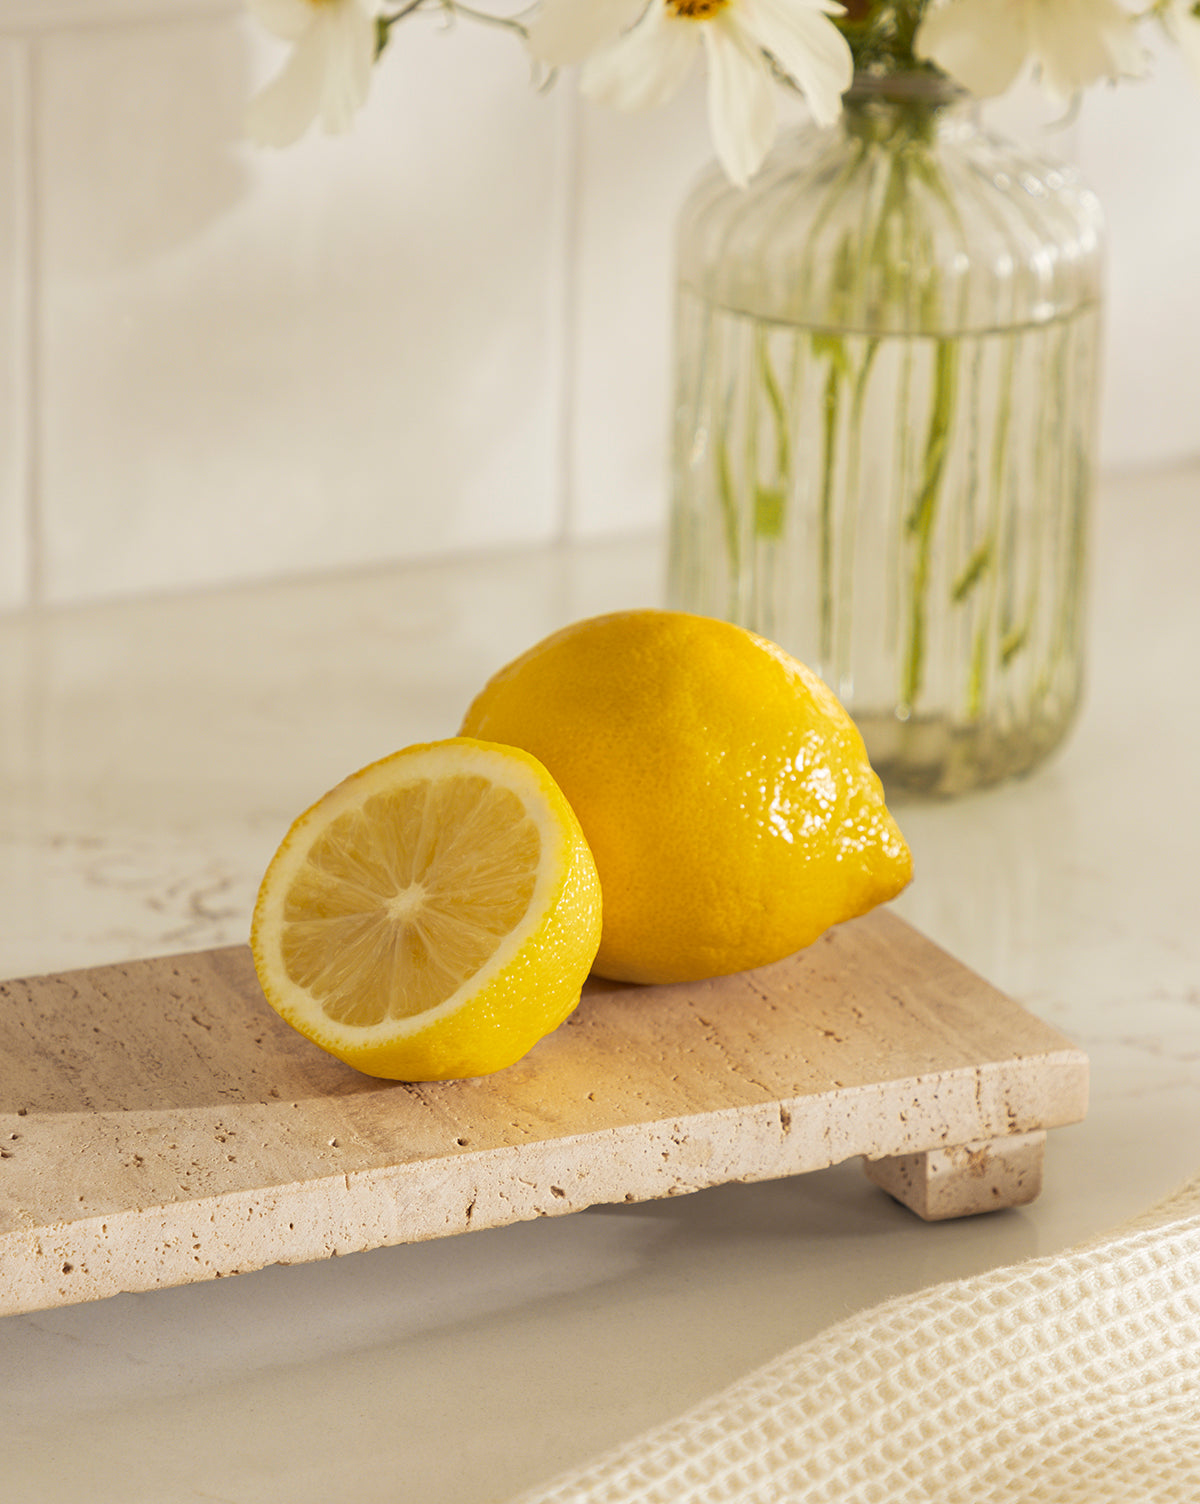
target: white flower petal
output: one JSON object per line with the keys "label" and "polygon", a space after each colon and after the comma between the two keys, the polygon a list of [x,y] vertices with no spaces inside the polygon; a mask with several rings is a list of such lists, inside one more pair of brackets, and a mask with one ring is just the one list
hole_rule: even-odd
{"label": "white flower petal", "polygon": [[1175,0],[1162,17],[1165,29],[1172,40],[1180,49],[1197,82],[1200,83],[1200,19],[1194,14],[1194,0]]}
{"label": "white flower petal", "polygon": [[261,26],[273,34],[287,41],[296,41],[315,22],[317,7],[309,0],[245,0],[247,10]]}
{"label": "white flower petal", "polygon": [[1148,61],[1136,36],[1136,19],[1113,0],[1034,0],[1029,9],[1029,25],[1032,48],[1041,71],[1041,80],[1048,93],[1065,101],[1099,79],[1142,74]]}
{"label": "white flower petal", "polygon": [[297,42],[280,73],[251,102],[246,113],[245,132],[257,145],[283,148],[291,145],[303,135],[319,113],[325,68],[324,48],[314,27]]}
{"label": "white flower petal", "polygon": [[374,15],[353,1],[327,8],[325,49],[326,63],[321,92],[320,117],[323,128],[332,135],[349,131],[368,95],[375,53]]}
{"label": "white flower petal", "polygon": [[1027,19],[1029,0],[948,0],[948,4],[928,12],[919,26],[914,45],[918,55],[932,62],[976,96],[985,99],[1005,92],[1015,80],[1029,54],[1030,40]]}
{"label": "white flower petal", "polygon": [[657,107],[672,99],[682,86],[694,61],[703,25],[668,14],[662,0],[655,0],[635,27],[584,64],[580,88],[590,98],[625,111]]}
{"label": "white flower petal", "polygon": [[758,169],[775,138],[777,127],[775,87],[769,66],[757,44],[743,32],[737,20],[723,12],[702,27],[708,62],[708,102],[710,126],[717,155],[730,180],[743,187]]}
{"label": "white flower petal", "polygon": [[847,40],[824,12],[830,7],[821,0],[753,0],[741,0],[737,10],[746,31],[766,49],[802,92],[818,125],[832,124],[841,112],[841,98],[853,79],[853,57]]}
{"label": "white flower petal", "polygon": [[281,147],[293,144],[318,116],[328,133],[346,131],[367,97],[374,57],[376,0],[325,0],[321,5],[305,4],[313,17],[296,42],[280,74],[250,102],[245,122],[247,135],[259,145]]}
{"label": "white flower petal", "polygon": [[635,23],[646,5],[646,0],[544,0],[541,9],[528,25],[527,37],[529,49],[536,59],[551,66],[564,66],[580,62],[604,45],[614,40]]}

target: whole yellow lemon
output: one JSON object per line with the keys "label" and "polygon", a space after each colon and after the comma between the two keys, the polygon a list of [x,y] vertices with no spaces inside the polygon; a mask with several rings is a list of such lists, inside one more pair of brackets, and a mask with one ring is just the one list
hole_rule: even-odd
{"label": "whole yellow lemon", "polygon": [[831,926],[861,914],[898,893],[911,878],[911,854],[887,807],[861,738],[839,701],[817,676],[774,644],[731,623],[679,612],[637,609],[581,620],[543,640],[493,676],[468,709],[461,734],[522,748],[544,764],[574,810],[595,859],[603,898],[603,934],[593,970],[609,979],[648,983],[689,981],[765,965],[803,948]]}

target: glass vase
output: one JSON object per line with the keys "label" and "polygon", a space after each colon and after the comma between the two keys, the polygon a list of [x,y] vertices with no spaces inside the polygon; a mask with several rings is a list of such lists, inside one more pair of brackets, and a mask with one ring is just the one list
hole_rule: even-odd
{"label": "glass vase", "polygon": [[688,199],[679,224],[675,400],[668,598],[675,608],[728,618],[774,639],[821,675],[855,718],[888,793],[954,794],[1030,770],[1064,738],[1079,704],[1083,676],[1085,561],[1096,453],[1103,231],[1098,203],[1071,168],[1016,148],[980,127],[974,103],[938,80],[916,76],[855,82],[836,127],[803,129],[779,146],[748,190],[735,189],[713,168]]}

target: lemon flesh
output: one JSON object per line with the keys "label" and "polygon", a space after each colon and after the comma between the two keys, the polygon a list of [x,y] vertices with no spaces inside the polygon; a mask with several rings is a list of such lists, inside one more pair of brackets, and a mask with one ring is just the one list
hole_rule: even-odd
{"label": "lemon flesh", "polygon": [[820,679],[774,644],[731,623],[677,612],[647,610],[616,613],[575,623],[531,648],[492,678],[469,707],[461,732],[524,748],[544,764],[573,806],[594,855],[604,895],[603,934],[594,970],[611,979],[650,983],[689,981],[764,965],[801,949],[829,928],[893,897],[911,878],[911,852],[889,812],[860,735],[841,704]]}
{"label": "lemon flesh", "polygon": [[405,749],[350,776],[294,822],[263,877],[252,926],[252,951],[265,997],[285,1020],[320,1047],[369,1074],[412,1082],[488,1074],[510,1065],[561,1022],[576,1005],[600,938],[600,891],[594,862],[573,812],[547,772],[533,757],[516,749],[459,738]]}

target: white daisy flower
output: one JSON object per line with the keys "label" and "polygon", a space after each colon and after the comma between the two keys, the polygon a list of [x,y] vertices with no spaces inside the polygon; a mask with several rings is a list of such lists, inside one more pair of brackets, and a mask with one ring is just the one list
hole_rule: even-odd
{"label": "white daisy flower", "polygon": [[318,117],[325,131],[333,135],[347,131],[367,98],[376,45],[375,20],[383,0],[247,0],[247,7],[265,28],[294,46],[281,72],[251,101],[246,118],[247,134],[260,145],[284,147],[294,143]]}
{"label": "white daisy flower", "polygon": [[634,110],[663,104],[679,91],[702,45],[707,58],[709,116],[717,156],[733,182],[743,186],[757,170],[775,138],[777,126],[774,66],[802,91],[817,122],[830,125],[841,111],[841,97],[851,82],[853,66],[849,45],[829,17],[844,11],[834,0],[546,0],[530,31],[530,48],[539,59],[553,67],[586,59],[580,85],[587,96],[620,109]]}
{"label": "white daisy flower", "polygon": [[926,15],[916,35],[915,50],[980,98],[1005,93],[1028,62],[1032,62],[1047,93],[1065,102],[1099,79],[1141,75],[1148,59],[1136,35],[1137,19],[1116,0],[951,0]]}

